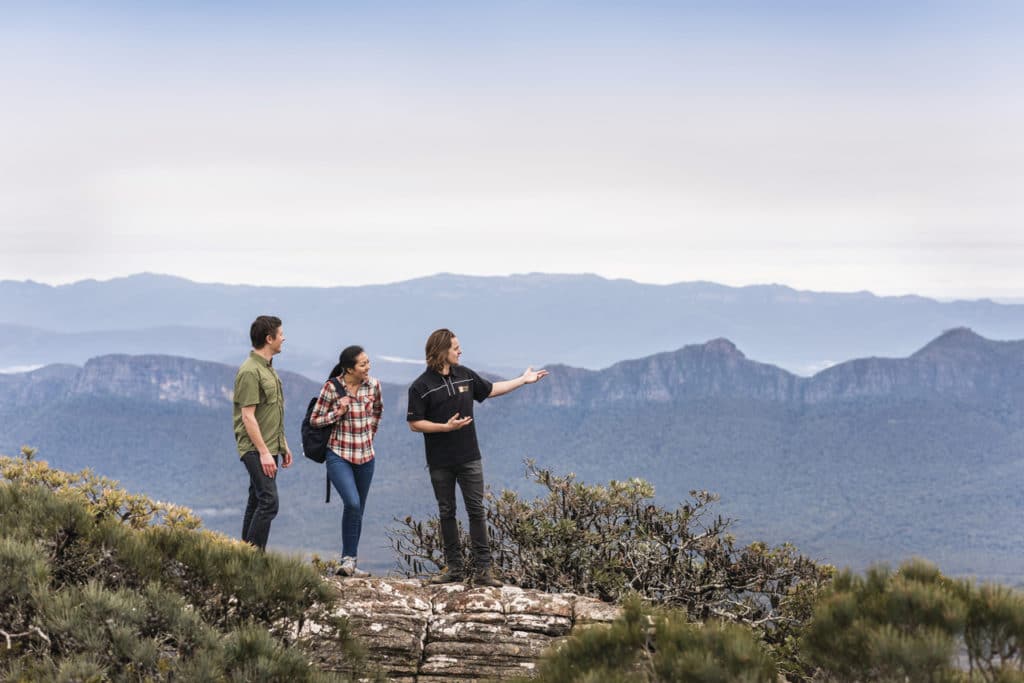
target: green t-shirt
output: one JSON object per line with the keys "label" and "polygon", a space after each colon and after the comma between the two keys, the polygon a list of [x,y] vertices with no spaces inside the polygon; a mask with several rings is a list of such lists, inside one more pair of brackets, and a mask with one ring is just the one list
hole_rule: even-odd
{"label": "green t-shirt", "polygon": [[257,450],[246,430],[242,421],[241,408],[245,406],[255,406],[255,417],[263,439],[271,454],[283,454],[288,448],[284,432],[284,400],[280,378],[269,361],[253,351],[240,367],[235,379],[233,402],[233,421],[237,445],[240,456]]}

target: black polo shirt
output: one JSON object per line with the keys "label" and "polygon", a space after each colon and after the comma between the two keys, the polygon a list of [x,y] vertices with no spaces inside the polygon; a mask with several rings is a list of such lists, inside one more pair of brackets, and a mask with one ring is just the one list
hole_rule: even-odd
{"label": "black polo shirt", "polygon": [[[493,384],[468,368],[460,365],[450,367],[449,374],[445,376],[429,368],[415,380],[409,388],[407,421],[427,420],[437,423],[445,423],[458,412],[461,417],[473,417],[473,401],[483,402],[490,394]],[[460,429],[450,432],[424,433],[427,464],[431,467],[443,467],[467,463],[481,458],[475,430],[475,421]]]}

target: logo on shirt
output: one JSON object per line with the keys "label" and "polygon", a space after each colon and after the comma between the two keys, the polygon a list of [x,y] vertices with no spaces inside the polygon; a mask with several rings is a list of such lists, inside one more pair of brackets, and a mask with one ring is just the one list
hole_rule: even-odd
{"label": "logo on shirt", "polygon": [[465,393],[469,391],[470,387],[466,385],[463,385],[458,387],[459,394],[460,393]]}

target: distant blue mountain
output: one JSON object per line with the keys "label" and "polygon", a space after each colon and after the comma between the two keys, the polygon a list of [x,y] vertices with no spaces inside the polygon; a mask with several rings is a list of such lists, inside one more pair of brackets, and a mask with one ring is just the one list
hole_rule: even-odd
{"label": "distant blue mountain", "polygon": [[[384,285],[326,288],[245,286],[197,283],[175,277],[145,274],[102,282],[86,281],[57,287],[30,282],[0,281],[0,322],[16,327],[0,348],[6,367],[63,362],[79,363],[101,353],[170,353],[222,362],[246,354],[248,325],[257,314],[270,313],[283,317],[288,339],[280,366],[318,379],[328,371],[340,348],[352,342],[364,345],[375,359],[378,376],[404,382],[419,372],[419,366],[391,359],[421,359],[426,336],[437,327],[448,326],[460,334],[467,364],[505,374],[546,360],[586,368],[603,368],[624,358],[637,358],[718,337],[727,338],[754,357],[804,376],[847,358],[908,355],[948,328],[969,327],[991,340],[1024,338],[1024,305],[976,301],[941,302],[916,296],[880,297],[867,293],[815,293],[774,285],[735,288],[704,282],[654,285],[582,275],[527,274],[504,277],[476,277],[446,274]],[[55,343],[40,343],[49,333]]]}
{"label": "distant blue mountain", "polygon": [[[721,512],[740,519],[736,531],[742,540],[790,541],[817,559],[855,567],[922,554],[949,571],[1024,584],[1024,489],[1024,341],[991,341],[964,327],[947,331],[905,358],[855,358],[806,378],[749,358],[725,338],[619,363],[598,371],[555,364],[545,381],[479,405],[477,419],[488,483],[494,488],[524,488],[522,460],[528,456],[559,472],[575,472],[588,483],[639,476],[654,483],[662,504],[678,504],[690,489],[709,489],[722,494]],[[30,373],[0,375],[0,452],[13,453],[23,442],[40,447],[42,457],[63,470],[89,466],[132,489],[194,507],[211,527],[237,536],[245,493],[245,474],[237,461],[230,424],[230,399],[235,366],[177,357],[111,355],[92,359],[82,367],[55,364]],[[409,431],[404,421],[406,385],[384,384],[385,415],[377,441],[378,465],[369,501],[363,555],[380,570],[391,565],[384,535],[395,517],[430,514],[434,503],[423,461],[422,437]],[[303,459],[281,477],[282,511],[271,542],[278,549],[327,552],[336,551],[341,509],[323,506],[323,469]],[[320,384],[283,371],[290,439],[295,445],[301,411]]]}

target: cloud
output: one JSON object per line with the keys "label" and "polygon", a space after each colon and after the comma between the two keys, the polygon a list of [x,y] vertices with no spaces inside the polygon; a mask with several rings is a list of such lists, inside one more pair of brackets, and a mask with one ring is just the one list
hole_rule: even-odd
{"label": "cloud", "polygon": [[0,367],[0,374],[15,374],[31,372],[43,367],[43,365],[17,365],[15,366]]}
{"label": "cloud", "polygon": [[421,359],[411,359],[393,356],[387,356],[383,355],[378,357],[382,360],[396,363],[411,364],[422,365],[424,361]]}

